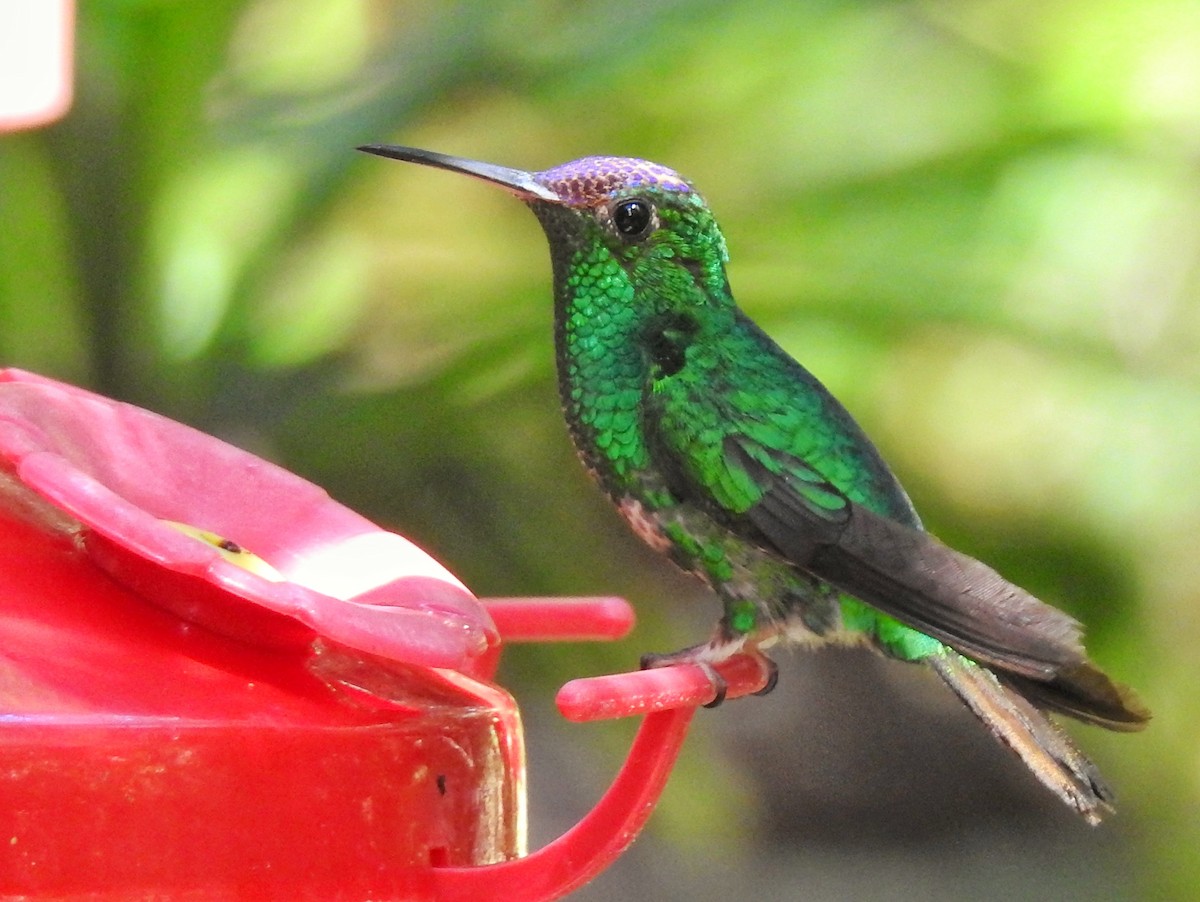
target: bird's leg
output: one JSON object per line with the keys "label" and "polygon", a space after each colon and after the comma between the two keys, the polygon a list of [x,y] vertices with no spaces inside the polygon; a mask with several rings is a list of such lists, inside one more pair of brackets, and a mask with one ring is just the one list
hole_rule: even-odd
{"label": "bird's leg", "polygon": [[713,687],[715,694],[713,700],[705,704],[705,708],[716,708],[724,702],[727,690],[727,684],[724,678],[718,673],[713,665],[727,659],[740,651],[741,642],[731,643],[723,639],[720,630],[710,641],[670,653],[647,653],[640,658],[640,669],[652,669],[681,664],[691,664],[699,667],[704,671]]}
{"label": "bird's leg", "polygon": [[767,674],[766,684],[754,695],[766,695],[774,689],[778,681],[778,665],[755,644],[747,644],[747,636],[732,636],[723,621],[711,639],[707,642],[671,653],[646,653],[640,660],[640,669],[650,669],[681,664],[691,664],[699,667],[707,674],[715,693],[713,700],[705,704],[705,708],[716,708],[724,702],[728,686],[726,681],[713,666],[738,654],[745,654],[755,658]]}
{"label": "bird's leg", "polygon": [[703,654],[708,648],[708,643],[671,653],[647,653],[640,658],[640,668],[644,670],[664,667],[680,664],[689,664],[700,667],[705,673],[713,687],[714,697],[711,701],[704,704],[704,708],[716,708],[724,702],[727,691],[727,682],[716,670],[711,662],[704,659]]}

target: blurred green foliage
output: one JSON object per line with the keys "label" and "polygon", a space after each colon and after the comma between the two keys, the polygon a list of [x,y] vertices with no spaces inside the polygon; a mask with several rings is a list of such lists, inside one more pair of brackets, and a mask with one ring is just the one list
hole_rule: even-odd
{"label": "blurred green foliage", "polygon": [[[530,713],[534,792],[541,767],[599,787],[626,734],[559,725],[547,714],[552,687],[572,676],[629,666],[642,650],[676,648],[704,636],[716,605],[641,549],[586,483],[567,444],[555,396],[546,251],[536,223],[509,197],[468,180],[354,154],[355,144],[392,140],[536,170],[593,152],[661,160],[695,179],[719,217],[732,250],[731,284],[744,307],[844,399],[893,464],[934,531],[1086,621],[1094,657],[1141,690],[1157,715],[1144,737],[1081,736],[1123,793],[1119,818],[1090,833],[1032,789],[1023,811],[1005,820],[995,799],[970,796],[968,783],[1013,763],[987,749],[975,769],[933,768],[939,781],[962,780],[944,796],[885,761],[914,734],[977,730],[926,699],[885,729],[857,696],[807,720],[798,696],[817,705],[835,689],[787,679],[773,698],[720,711],[724,733],[701,729],[648,838],[616,868],[636,875],[637,898],[723,898],[719,874],[788,874],[789,888],[759,889],[761,898],[1004,898],[1007,891],[1046,898],[1194,898],[1200,886],[1200,666],[1200,5],[1182,0],[913,0],[909,2],[402,2],[398,0],[89,0],[79,5],[77,105],[66,121],[40,132],[0,137],[0,359],[85,384],[219,433],[314,478],[342,500],[416,538],[482,594],[626,593],[643,612],[638,634],[618,648],[511,649],[504,676]],[[831,858],[826,885],[800,849],[832,834],[796,827],[776,799],[821,759],[831,778],[807,796],[825,824],[878,839],[876,858]],[[877,766],[941,832],[914,833],[897,814],[851,807],[839,784],[871,783]],[[846,654],[811,666],[873,692],[924,693],[920,677]],[[579,815],[534,799],[534,819]],[[634,892],[607,876],[590,899]],[[751,731],[763,765],[746,764]],[[913,755],[936,755],[936,736]]]}

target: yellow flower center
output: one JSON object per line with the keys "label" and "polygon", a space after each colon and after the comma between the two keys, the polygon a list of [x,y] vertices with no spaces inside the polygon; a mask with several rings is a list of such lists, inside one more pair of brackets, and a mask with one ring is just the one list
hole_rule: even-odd
{"label": "yellow flower center", "polygon": [[163,519],[163,523],[195,539],[216,548],[225,559],[246,570],[273,582],[283,582],[286,578],[271,565],[263,559],[234,541],[219,534],[184,523]]}

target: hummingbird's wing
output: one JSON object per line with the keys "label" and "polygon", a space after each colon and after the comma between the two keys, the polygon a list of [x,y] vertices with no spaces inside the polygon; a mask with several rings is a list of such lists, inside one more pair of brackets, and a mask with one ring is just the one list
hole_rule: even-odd
{"label": "hummingbird's wing", "polygon": [[940,543],[928,533],[883,517],[853,502],[800,458],[757,444],[742,434],[724,439],[726,465],[746,472],[762,494],[736,520],[735,528],[788,560],[903,622],[975,658],[1036,679],[1045,679],[1064,666],[1084,660],[1079,623],[1010,583],[987,566]]}
{"label": "hummingbird's wing", "polygon": [[852,501],[801,458],[756,442],[748,434],[735,432],[723,440],[721,466],[707,468],[707,480],[736,485],[753,484],[757,498],[743,492],[735,507],[726,506],[720,515],[733,531],[889,615],[976,660],[990,666],[1039,705],[1114,729],[1138,729],[1149,716],[1128,690],[1118,686],[1089,661],[1081,642],[1081,628],[1075,620],[1004,579],[994,569],[945,545],[922,530],[884,517]]}

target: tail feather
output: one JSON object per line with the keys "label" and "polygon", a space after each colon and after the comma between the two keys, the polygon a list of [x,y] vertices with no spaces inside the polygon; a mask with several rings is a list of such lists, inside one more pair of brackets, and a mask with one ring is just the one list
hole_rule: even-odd
{"label": "tail feather", "polygon": [[1151,714],[1132,689],[1112,680],[1089,661],[1085,661],[1055,674],[1051,679],[1043,681],[1029,679],[1020,675],[1000,672],[1000,679],[1012,689],[1042,710],[1053,711],[1107,729],[1120,732],[1133,732],[1143,729],[1150,720]]}
{"label": "tail feather", "polygon": [[1113,812],[1114,795],[1093,764],[1061,729],[1051,721],[1028,700],[989,670],[950,650],[928,659],[934,669],[959,697],[984,723],[996,738],[1016,753],[1040,781],[1093,825],[1098,824],[1104,815]]}

